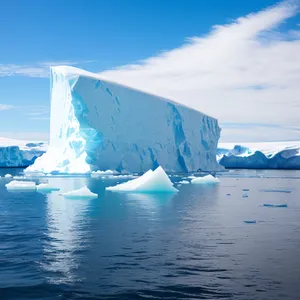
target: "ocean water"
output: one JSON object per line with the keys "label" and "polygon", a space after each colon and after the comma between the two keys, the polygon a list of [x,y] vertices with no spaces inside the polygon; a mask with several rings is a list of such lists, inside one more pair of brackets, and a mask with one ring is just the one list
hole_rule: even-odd
{"label": "ocean water", "polygon": [[[129,194],[105,192],[105,187],[125,180],[118,178],[62,177],[41,177],[34,180],[38,182],[48,182],[55,186],[60,187],[62,191],[45,194],[37,192],[8,192],[4,185],[12,179],[0,178],[0,299],[212,299],[300,299],[300,171],[246,171],[240,170],[219,174],[221,183],[217,185],[180,185],[178,194]],[[98,199],[88,200],[76,200],[64,199],[59,193],[79,188],[84,184],[99,195]],[[9,171],[15,175],[20,174],[22,169],[1,170],[2,176]],[[262,204],[287,204],[288,208],[266,207]],[[179,176],[172,176],[173,183],[183,179]]]}

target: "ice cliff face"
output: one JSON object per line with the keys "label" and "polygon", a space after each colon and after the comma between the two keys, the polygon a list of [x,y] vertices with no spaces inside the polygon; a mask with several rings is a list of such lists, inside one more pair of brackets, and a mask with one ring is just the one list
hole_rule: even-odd
{"label": "ice cliff face", "polygon": [[47,143],[41,142],[30,142],[19,140],[10,139],[0,137],[0,167],[26,167],[34,163],[37,157],[38,157],[45,153],[47,148]]}
{"label": "ice cliff face", "polygon": [[71,67],[53,67],[51,71],[51,106],[50,145],[48,151],[27,170],[34,171],[72,173],[84,173],[96,170],[111,170],[135,172],[143,172],[161,165],[165,170],[170,172],[206,170],[220,170],[220,166],[216,161],[216,152],[220,131],[217,120],[171,101],[100,79],[98,75]]}
{"label": "ice cliff face", "polygon": [[300,169],[300,142],[272,142],[270,143],[252,143],[240,144],[220,143],[218,149],[217,158],[220,164],[227,168],[261,169]]}

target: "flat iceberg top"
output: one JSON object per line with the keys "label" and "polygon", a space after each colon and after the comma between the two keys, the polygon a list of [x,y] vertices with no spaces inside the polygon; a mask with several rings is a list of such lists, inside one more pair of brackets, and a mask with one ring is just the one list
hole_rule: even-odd
{"label": "flat iceberg top", "polygon": [[21,140],[13,139],[2,137],[0,137],[0,147],[4,147],[2,148],[8,147],[17,146],[21,149],[19,150],[29,150],[34,148],[37,149],[41,150],[46,151],[48,147],[48,142],[44,141],[37,141]]}
{"label": "flat iceberg top", "polygon": [[208,176],[201,177],[197,177],[191,180],[191,183],[194,184],[213,184],[220,183],[220,180],[217,178],[211,175],[206,175]]}
{"label": "flat iceberg top", "polygon": [[8,190],[34,190],[36,189],[36,185],[35,182],[27,181],[20,181],[14,180],[9,183],[5,185]]}
{"label": "flat iceberg top", "polygon": [[112,187],[107,187],[106,190],[124,192],[150,193],[157,192],[179,192],[173,185],[168,176],[164,171],[162,167],[159,166],[155,171],[150,170],[145,173],[140,177]]}

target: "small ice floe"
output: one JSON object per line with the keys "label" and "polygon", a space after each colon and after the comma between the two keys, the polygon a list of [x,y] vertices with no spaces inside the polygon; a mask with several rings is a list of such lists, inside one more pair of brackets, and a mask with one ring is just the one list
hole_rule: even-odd
{"label": "small ice floe", "polygon": [[173,185],[168,176],[164,171],[162,167],[159,167],[153,171],[151,170],[148,171],[141,176],[135,179],[116,185],[117,186],[106,187],[106,190],[121,192],[149,193],[160,192],[179,192]]}
{"label": "small ice floe", "polygon": [[241,190],[245,192],[251,190],[247,188],[245,188]]}
{"label": "small ice floe", "polygon": [[60,189],[61,188],[51,186],[51,185],[46,183],[42,183],[36,186],[36,187],[38,191],[48,192],[55,191],[59,191]]}
{"label": "small ice floe", "polygon": [[186,180],[182,180],[182,181],[177,182],[180,184],[190,184],[190,182]]}
{"label": "small ice floe", "polygon": [[113,175],[120,174],[116,171],[112,170],[101,171],[99,170],[97,171],[92,171],[91,176],[92,177],[97,177],[105,175]]}
{"label": "small ice floe", "polygon": [[22,180],[26,178],[23,176],[18,176],[20,175],[16,176],[13,176],[13,179],[16,180]]}
{"label": "small ice floe", "polygon": [[268,207],[281,208],[286,208],[289,206],[286,204],[263,204],[264,207]]}
{"label": "small ice floe", "polygon": [[24,175],[27,177],[42,177],[46,176],[44,173],[40,172],[26,172]]}
{"label": "small ice floe", "polygon": [[217,178],[211,175],[209,175],[202,177],[198,177],[191,180],[191,183],[194,184],[215,184],[220,183],[220,180]]}
{"label": "small ice floe", "polygon": [[227,193],[226,196],[231,196],[231,194],[229,193]]}
{"label": "small ice floe", "polygon": [[264,189],[259,191],[265,192],[269,192],[284,193],[291,193],[291,192],[290,190],[276,189]]}
{"label": "small ice floe", "polygon": [[9,174],[7,174],[3,177],[8,178],[12,178],[13,176],[12,175],[8,173]]}
{"label": "small ice floe", "polygon": [[248,198],[249,197],[248,194],[244,193],[243,193],[242,197],[244,198]]}
{"label": "small ice floe", "polygon": [[243,222],[246,224],[256,224],[256,220],[244,220]]}
{"label": "small ice floe", "polygon": [[67,192],[62,194],[65,198],[74,199],[92,198],[97,198],[98,196],[97,194],[93,193],[85,186],[81,188],[80,189]]}
{"label": "small ice floe", "polygon": [[9,183],[5,185],[8,191],[9,190],[34,190],[36,189],[36,185],[35,182],[27,181],[20,181],[14,180]]}

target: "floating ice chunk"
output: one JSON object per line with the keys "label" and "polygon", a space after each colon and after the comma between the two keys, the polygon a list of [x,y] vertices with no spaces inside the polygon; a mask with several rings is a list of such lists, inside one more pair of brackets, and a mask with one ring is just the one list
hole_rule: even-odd
{"label": "floating ice chunk", "polygon": [[122,183],[112,187],[107,187],[106,190],[124,192],[152,193],[155,192],[179,192],[173,185],[168,176],[164,171],[162,167],[159,166],[155,171],[150,170],[143,174],[142,176],[124,183]]}
{"label": "floating ice chunk", "polygon": [[5,185],[8,191],[9,190],[34,190],[36,189],[36,185],[35,182],[27,181],[20,181],[14,180],[9,183]]}
{"label": "floating ice chunk", "polygon": [[190,182],[186,180],[183,180],[178,183],[180,184],[190,184]]}
{"label": "floating ice chunk", "polygon": [[285,193],[291,193],[291,191],[290,190],[286,190],[274,189],[264,189],[260,191],[265,192],[270,192]]}
{"label": "floating ice chunk", "polygon": [[59,191],[60,189],[61,188],[51,186],[51,185],[46,183],[42,183],[36,186],[36,187],[38,191],[46,191],[44,192],[51,191]]}
{"label": "floating ice chunk", "polygon": [[196,179],[197,177],[193,175],[189,176],[186,178],[192,179]]}
{"label": "floating ice chunk", "polygon": [[7,178],[11,178],[14,177],[10,174],[7,174],[3,177]]}
{"label": "floating ice chunk", "polygon": [[264,207],[274,207],[281,208],[279,207],[284,208],[288,207],[288,205],[286,204],[263,204]]}
{"label": "floating ice chunk", "polygon": [[26,178],[23,176],[13,176],[13,179],[18,180],[22,180]]}
{"label": "floating ice chunk", "polygon": [[248,196],[248,194],[244,193],[243,196],[243,198],[247,198]]}
{"label": "floating ice chunk", "polygon": [[249,224],[256,224],[256,220],[245,220],[244,223]]}
{"label": "floating ice chunk", "polygon": [[67,192],[62,194],[65,198],[75,199],[80,198],[97,198],[98,196],[97,194],[93,193],[85,186],[77,190]]}
{"label": "floating ice chunk", "polygon": [[211,175],[209,175],[202,177],[198,177],[191,180],[191,183],[194,184],[213,184],[220,183],[220,180],[217,178]]}
{"label": "floating ice chunk", "polygon": [[245,188],[243,189],[241,190],[243,191],[249,191],[251,189]]}
{"label": "floating ice chunk", "polygon": [[103,171],[97,170],[99,171],[93,171],[91,174],[92,177],[96,177],[106,175],[111,175],[120,174],[116,171],[110,170]]}
{"label": "floating ice chunk", "polygon": [[44,173],[40,172],[25,172],[25,176],[28,177],[42,177],[46,176]]}
{"label": "floating ice chunk", "polygon": [[227,193],[226,196],[231,196],[231,194],[229,193]]}

